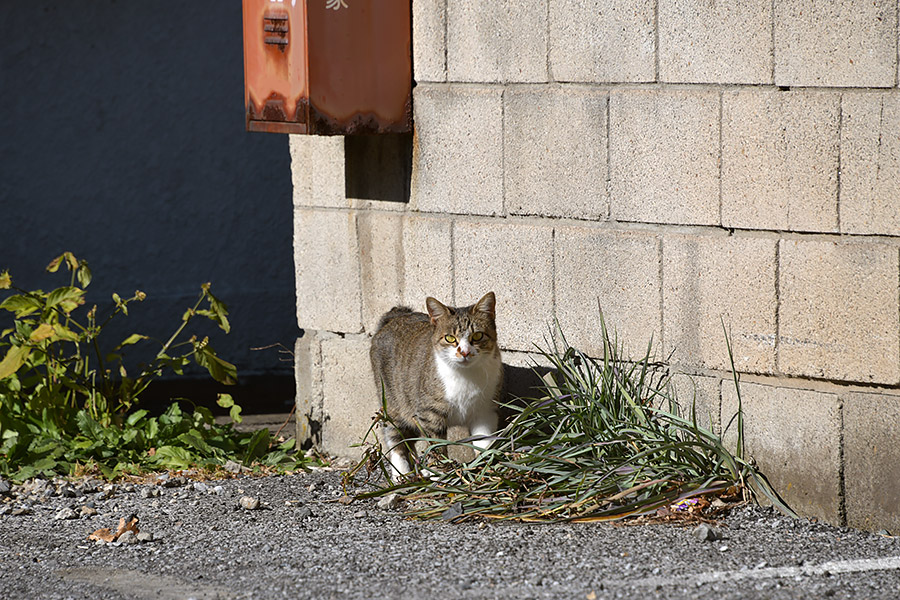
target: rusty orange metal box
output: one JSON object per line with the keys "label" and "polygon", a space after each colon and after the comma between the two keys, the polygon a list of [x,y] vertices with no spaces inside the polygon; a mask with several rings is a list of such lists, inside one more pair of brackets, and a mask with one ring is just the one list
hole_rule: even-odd
{"label": "rusty orange metal box", "polygon": [[243,18],[246,120],[249,131],[314,134],[405,133],[412,130],[411,0],[243,0]]}

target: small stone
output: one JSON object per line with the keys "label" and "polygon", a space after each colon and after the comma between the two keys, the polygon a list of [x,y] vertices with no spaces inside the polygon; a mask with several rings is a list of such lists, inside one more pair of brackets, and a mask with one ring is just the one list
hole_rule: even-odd
{"label": "small stone", "polygon": [[165,487],[169,488],[180,487],[186,484],[188,482],[184,477],[178,476],[170,478],[163,481],[162,484]]}
{"label": "small stone", "polygon": [[56,513],[53,518],[56,520],[69,520],[78,518],[78,514],[74,510],[70,508],[63,508]]}
{"label": "small stone", "polygon": [[442,513],[442,519],[446,521],[450,521],[460,516],[464,513],[464,509],[461,502],[457,502],[452,505]]}
{"label": "small stone", "polygon": [[308,488],[308,492],[313,493],[317,491],[318,489],[322,487],[322,486],[321,482],[314,482],[310,484]]}
{"label": "small stone", "polygon": [[144,543],[150,542],[154,541],[154,537],[152,533],[142,531],[142,532],[138,533],[136,537],[137,541]]}
{"label": "small stone", "polygon": [[195,491],[203,493],[203,492],[207,492],[209,488],[205,483],[201,482],[195,482],[192,487]]}
{"label": "small stone", "polygon": [[77,490],[80,495],[84,495],[94,493],[96,493],[98,485],[98,482],[94,480],[86,480],[81,483],[77,486]]}
{"label": "small stone", "polygon": [[365,518],[369,516],[367,511],[363,510],[359,511],[358,511],[352,516],[355,518]]}
{"label": "small stone", "polygon": [[12,510],[12,516],[18,516],[29,515],[33,512],[31,508],[27,507],[20,507]]}
{"label": "small stone", "polygon": [[227,471],[233,473],[238,473],[241,471],[242,467],[240,464],[232,460],[228,460],[223,467]]}
{"label": "small stone", "polygon": [[305,520],[305,519],[313,517],[313,513],[309,507],[304,506],[299,508],[296,514],[297,518],[301,520]]}
{"label": "small stone", "polygon": [[4,506],[0,507],[0,516],[4,516],[8,515],[12,513],[12,508],[9,506]]}
{"label": "small stone", "polygon": [[726,545],[724,545],[719,547],[719,551],[722,552],[727,552],[729,549],[730,548]]}
{"label": "small stone", "polygon": [[126,530],[118,537],[116,541],[122,544],[133,544],[138,543],[139,540],[134,532],[130,530]]}
{"label": "small stone", "polygon": [[223,486],[219,485],[215,485],[211,490],[211,492],[215,494],[220,496],[225,494],[225,490]]}
{"label": "small stone", "polygon": [[0,478],[0,494],[4,495],[9,494],[11,490],[11,486],[10,482],[4,479]]}
{"label": "small stone", "polygon": [[92,507],[87,506],[83,505],[80,510],[80,515],[83,517],[89,517],[97,515],[98,511]]}
{"label": "small stone", "polygon": [[700,541],[712,541],[718,539],[717,531],[705,524],[701,524],[694,529],[691,534],[692,536]]}
{"label": "small stone", "polygon": [[767,561],[762,561],[756,565],[755,566],[754,568],[757,569],[762,569],[767,567],[768,565]]}
{"label": "small stone", "polygon": [[878,535],[887,537],[891,536],[890,532],[885,529],[881,529],[876,532],[877,534]]}
{"label": "small stone", "polygon": [[259,508],[260,502],[258,498],[248,497],[250,496],[245,496],[240,499],[239,504],[243,509],[248,510],[255,510]]}
{"label": "small stone", "polygon": [[397,493],[392,493],[379,499],[377,503],[378,508],[385,510],[393,510],[398,508],[402,503],[402,499]]}

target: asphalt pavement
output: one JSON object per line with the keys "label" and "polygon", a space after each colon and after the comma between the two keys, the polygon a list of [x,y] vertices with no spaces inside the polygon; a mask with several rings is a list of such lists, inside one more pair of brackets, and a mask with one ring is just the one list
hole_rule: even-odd
{"label": "asphalt pavement", "polygon": [[900,599],[900,538],[788,518],[763,507],[738,507],[707,531],[691,525],[551,524],[418,521],[405,518],[402,507],[380,508],[375,500],[339,502],[344,493],[339,472],[321,470],[309,473],[264,477],[237,476],[230,479],[200,482],[172,474],[137,484],[106,484],[94,481],[30,482],[0,495],[0,599],[102,599],[457,598],[490,599],[566,598],[592,600],[607,598],[774,599],[799,598]]}

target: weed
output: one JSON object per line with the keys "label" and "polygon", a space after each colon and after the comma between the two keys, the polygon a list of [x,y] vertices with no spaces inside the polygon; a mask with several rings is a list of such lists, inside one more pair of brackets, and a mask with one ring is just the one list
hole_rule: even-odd
{"label": "weed", "polygon": [[[54,259],[46,270],[56,274],[64,264],[70,273],[69,284],[48,292],[16,289],[8,272],[0,273],[0,289],[17,292],[3,299],[0,308],[13,314],[14,326],[0,333],[0,350],[6,349],[0,365],[0,474],[19,480],[39,475],[68,474],[95,467],[107,478],[147,469],[218,465],[235,458],[247,464],[256,460],[268,465],[298,465],[303,456],[293,454],[293,439],[271,449],[268,429],[249,434],[237,433],[231,424],[217,426],[209,409],[196,406],[191,414],[185,414],[176,402],[157,418],[137,406],[140,396],[153,380],[171,372],[180,376],[191,362],[204,367],[215,380],[230,385],[238,380],[235,366],[219,357],[205,336],[186,335],[195,318],[208,319],[227,333],[230,329],[226,305],[212,294],[209,283],[202,285],[196,304],[186,310],[174,332],[164,341],[155,341],[143,334],[130,334],[107,353],[102,352],[101,333],[114,318],[128,316],[129,307],[147,298],[140,290],[127,299],[113,293],[114,307],[108,315],[100,316],[96,305],[84,311],[86,291],[93,277],[86,262],[67,252]],[[158,345],[151,361],[131,371],[125,365],[125,352],[135,345]],[[217,402],[229,410],[233,421],[240,422],[240,408],[224,393]]]}

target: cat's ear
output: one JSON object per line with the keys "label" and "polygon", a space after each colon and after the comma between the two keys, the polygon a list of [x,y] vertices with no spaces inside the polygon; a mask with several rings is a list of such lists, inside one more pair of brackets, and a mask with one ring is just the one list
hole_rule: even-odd
{"label": "cat's ear", "polygon": [[484,296],[473,306],[472,311],[474,313],[483,313],[489,315],[492,319],[495,318],[495,304],[496,304],[494,292],[489,292]]}
{"label": "cat's ear", "polygon": [[432,297],[428,297],[426,300],[426,307],[432,323],[435,323],[441,316],[449,316],[449,309],[439,301]]}

